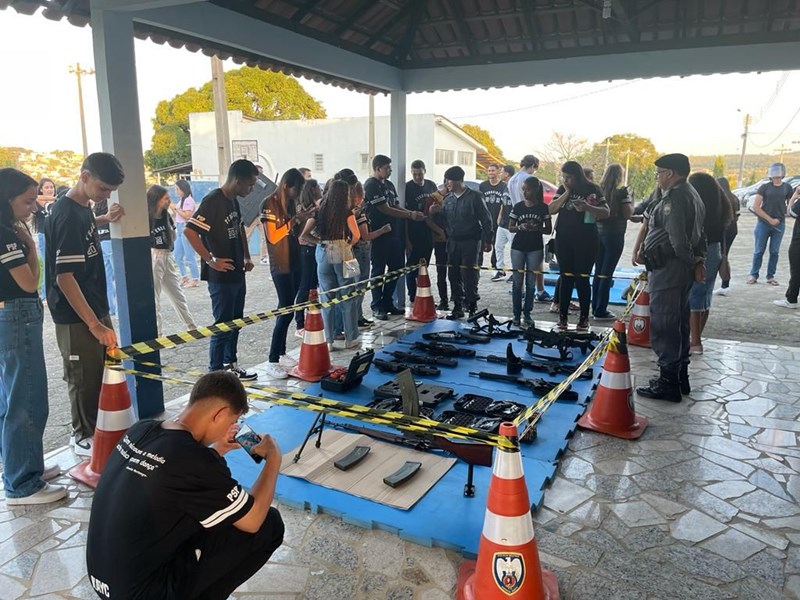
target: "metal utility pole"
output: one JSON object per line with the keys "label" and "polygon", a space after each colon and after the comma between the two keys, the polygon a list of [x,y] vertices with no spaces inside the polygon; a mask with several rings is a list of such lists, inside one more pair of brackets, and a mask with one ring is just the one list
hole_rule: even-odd
{"label": "metal utility pole", "polygon": [[780,155],[779,162],[783,162],[784,151],[790,150],[793,149],[789,147],[785,147],[782,143],[781,147],[776,150],[780,153]]}
{"label": "metal utility pole", "polygon": [[607,138],[606,141],[605,161],[604,172],[608,168],[610,155],[610,147],[617,144],[615,144],[611,142],[610,138]]}
{"label": "metal utility pole", "polygon": [[628,185],[629,177],[629,167],[631,150],[629,147],[626,153],[626,161],[625,172],[624,185],[626,186]]}
{"label": "metal utility pole", "polygon": [[742,148],[739,168],[738,183],[738,187],[742,187],[744,181],[743,176],[747,143],[749,132],[749,128],[751,121],[751,117],[748,112],[745,116],[744,131],[742,135]]}
{"label": "metal utility pole", "polygon": [[82,69],[80,63],[76,63],[76,66],[69,66],[69,72],[76,75],[77,83],[79,106],[81,128],[82,140],[82,147],[84,159],[88,154],[88,149],[83,99],[82,88],[82,75],[95,75],[95,69]]}
{"label": "metal utility pole", "polygon": [[219,180],[220,184],[224,183],[231,161],[231,147],[227,108],[227,102],[224,78],[224,69],[222,60],[216,57],[211,57],[212,75],[212,85],[215,117]]}

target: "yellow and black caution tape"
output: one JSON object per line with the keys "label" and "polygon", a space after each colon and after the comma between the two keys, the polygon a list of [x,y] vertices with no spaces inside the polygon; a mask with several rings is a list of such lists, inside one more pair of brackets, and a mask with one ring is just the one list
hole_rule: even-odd
{"label": "yellow and black caution tape", "polygon": [[[244,387],[250,396],[266,400],[276,404],[337,416],[390,427],[417,434],[436,435],[481,443],[508,449],[515,447],[508,437],[469,428],[444,423],[423,417],[414,417],[393,411],[386,411],[299,392],[294,392],[260,384],[250,384]],[[143,361],[134,361],[142,366],[159,368],[182,375],[186,377],[171,377],[150,372],[125,368],[114,362],[108,362],[106,366],[120,372],[178,385],[192,385],[196,382],[187,377],[199,377],[206,373],[197,371],[187,371]]]}
{"label": "yellow and black caution tape", "polygon": [[110,357],[119,360],[126,359],[164,349],[170,349],[191,342],[205,339],[217,334],[231,332],[245,326],[266,321],[283,315],[292,314],[299,310],[303,310],[307,308],[327,308],[365,294],[369,290],[383,285],[387,282],[401,277],[407,273],[418,269],[420,265],[412,265],[362,281],[349,284],[323,292],[327,295],[351,288],[356,288],[355,290],[327,301],[308,301],[268,311],[260,312],[229,321],[201,327],[191,330],[171,334],[146,341],[138,342],[119,348],[110,349],[108,353]]}
{"label": "yellow and black caution tape", "polygon": [[[539,400],[536,404],[529,407],[514,420],[514,424],[519,427],[525,423],[525,430],[520,433],[520,439],[525,440],[527,431],[533,432],[533,428],[545,412],[578,377],[601,358],[609,349],[618,347],[619,340],[613,328],[606,331],[598,344],[580,365],[573,372]],[[634,293],[629,299],[625,309],[618,319],[624,321],[628,318],[639,295],[644,289],[642,282],[646,280],[646,275],[642,274],[639,278],[639,282]]]}
{"label": "yellow and black caution tape", "polygon": [[[628,275],[596,275],[592,273],[583,273],[577,274],[566,272],[532,269],[523,269],[505,268],[501,271],[512,273],[531,273],[537,275],[541,275],[564,276],[582,278],[588,278],[592,277],[602,279],[638,280],[641,277],[641,273],[632,273]],[[469,266],[467,265],[453,265],[449,263],[442,265],[435,263],[426,266],[433,268],[439,266],[443,266],[449,268],[457,267],[464,270],[477,270],[498,271],[501,270],[490,266],[476,265]]]}

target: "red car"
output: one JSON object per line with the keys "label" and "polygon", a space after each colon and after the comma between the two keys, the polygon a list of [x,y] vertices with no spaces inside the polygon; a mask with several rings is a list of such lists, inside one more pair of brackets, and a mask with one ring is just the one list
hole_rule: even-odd
{"label": "red car", "polygon": [[[558,186],[555,185],[543,179],[539,179],[543,187],[544,204],[549,204],[552,200],[557,190]],[[478,192],[480,183],[481,182],[477,181],[468,180],[464,182],[466,186]]]}

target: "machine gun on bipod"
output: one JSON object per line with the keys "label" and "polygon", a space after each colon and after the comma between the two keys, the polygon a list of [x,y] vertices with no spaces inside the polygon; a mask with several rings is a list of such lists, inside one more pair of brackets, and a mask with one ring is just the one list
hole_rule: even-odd
{"label": "machine gun on bipod", "polygon": [[520,332],[516,329],[511,329],[512,321],[508,320],[501,322],[496,319],[493,314],[489,313],[487,309],[483,309],[467,319],[467,323],[473,325],[470,331],[473,334],[482,334],[487,335],[492,338],[516,338]]}
{"label": "machine gun on bipod", "polygon": [[[477,356],[475,357],[480,360],[485,360],[490,363],[501,364],[505,364],[509,375],[515,375],[520,373],[523,367],[533,370],[546,373],[551,376],[566,375],[571,375],[573,371],[573,367],[545,362],[524,359],[515,355],[512,348],[512,344],[508,343],[507,349],[505,357],[497,355]],[[589,367],[577,377],[578,379],[589,380],[593,379],[593,369]]]}
{"label": "machine gun on bipod", "polygon": [[560,360],[566,361],[572,359],[570,348],[578,348],[584,356],[594,349],[594,343],[600,341],[600,336],[592,332],[581,333],[568,331],[549,331],[537,328],[534,324],[522,333],[527,343],[526,352],[538,356],[533,351],[533,346],[536,345],[542,348],[557,348],[560,355]]}

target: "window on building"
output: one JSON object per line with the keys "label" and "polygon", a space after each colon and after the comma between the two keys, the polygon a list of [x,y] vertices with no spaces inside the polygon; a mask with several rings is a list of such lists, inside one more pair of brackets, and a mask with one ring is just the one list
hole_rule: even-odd
{"label": "window on building", "polygon": [[474,164],[473,152],[458,151],[458,164],[465,166],[470,166]]}
{"label": "window on building", "polygon": [[365,171],[369,172],[371,171],[370,158],[368,153],[360,153],[361,171]]}
{"label": "window on building", "polygon": [[454,162],[454,150],[439,149],[435,149],[435,163],[441,165],[452,165]]}
{"label": "window on building", "polygon": [[313,154],[313,170],[316,172],[320,172],[324,170],[324,154]]}

